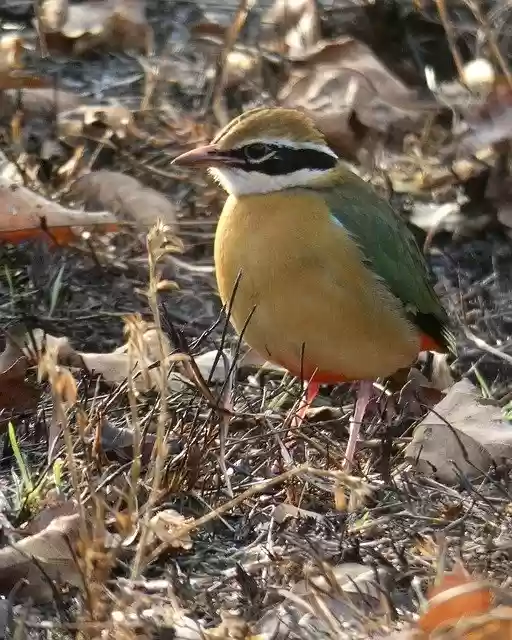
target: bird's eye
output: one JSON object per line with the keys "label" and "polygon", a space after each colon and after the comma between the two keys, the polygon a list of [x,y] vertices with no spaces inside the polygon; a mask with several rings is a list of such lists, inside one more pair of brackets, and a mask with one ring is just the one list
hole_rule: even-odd
{"label": "bird's eye", "polygon": [[275,152],[269,145],[262,143],[253,143],[244,147],[244,154],[246,158],[249,162],[256,163],[260,163],[273,156]]}

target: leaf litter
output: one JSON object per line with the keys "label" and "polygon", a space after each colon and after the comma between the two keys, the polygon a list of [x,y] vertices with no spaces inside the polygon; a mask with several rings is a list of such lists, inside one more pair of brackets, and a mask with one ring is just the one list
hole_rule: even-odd
{"label": "leaf litter", "polygon": [[[8,434],[0,483],[5,561],[1,582],[13,608],[9,630],[33,638],[47,633],[120,636],[171,631],[176,637],[257,638],[429,637],[442,627],[446,637],[509,637],[510,464],[506,447],[510,393],[510,247],[507,237],[508,117],[507,42],[492,38],[500,27],[492,7],[484,14],[468,3],[402,3],[391,17],[382,2],[329,8],[302,1],[273,4],[263,17],[246,3],[220,15],[216,7],[177,3],[162,9],[158,3],[42,2],[3,43],[5,74],[0,77],[4,179],[16,185],[0,217],[4,226],[15,206],[23,212],[1,235],[0,311],[7,342],[1,395]],[[176,172],[168,164],[179,151],[209,140],[221,122],[251,105],[277,102],[309,111],[337,151],[424,231],[415,230],[427,251],[448,309],[461,322],[456,362],[420,361],[412,373],[381,391],[399,410],[390,425],[376,403],[360,448],[356,476],[340,473],[352,398],[348,386],[324,390],[300,430],[288,428],[301,391],[288,375],[245,353],[222,316],[212,272],[212,238],[222,197],[205,178]],[[459,34],[471,20],[480,39],[470,53]],[[96,211],[108,217],[113,229],[97,233],[91,225]],[[60,236],[55,244],[49,236],[56,216]],[[405,392],[408,385],[421,390],[416,402]],[[71,234],[76,220],[86,233]],[[419,441],[428,430],[433,442]]]}

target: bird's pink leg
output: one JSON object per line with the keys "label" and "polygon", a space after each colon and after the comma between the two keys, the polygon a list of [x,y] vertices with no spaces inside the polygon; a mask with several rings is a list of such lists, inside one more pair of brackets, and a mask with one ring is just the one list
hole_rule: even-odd
{"label": "bird's pink leg", "polygon": [[311,381],[304,383],[305,387],[305,393],[300,402],[299,407],[292,421],[292,427],[300,427],[300,426],[304,420],[307,411],[311,405],[313,401],[318,394],[320,385],[318,383]]}
{"label": "bird's pink leg", "polygon": [[349,438],[345,455],[345,460],[343,466],[345,471],[351,470],[361,424],[365,414],[367,406],[373,394],[373,381],[361,381],[358,386],[356,403],[353,415],[350,420],[350,425]]}

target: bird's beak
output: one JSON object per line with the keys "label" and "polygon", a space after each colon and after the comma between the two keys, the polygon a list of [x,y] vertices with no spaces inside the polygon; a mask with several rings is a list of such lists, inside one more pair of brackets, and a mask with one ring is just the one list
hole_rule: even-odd
{"label": "bird's beak", "polygon": [[176,157],[171,163],[173,165],[188,167],[189,166],[208,166],[212,167],[229,164],[237,164],[236,159],[230,157],[226,154],[220,151],[214,143],[209,145],[205,145],[184,153]]}

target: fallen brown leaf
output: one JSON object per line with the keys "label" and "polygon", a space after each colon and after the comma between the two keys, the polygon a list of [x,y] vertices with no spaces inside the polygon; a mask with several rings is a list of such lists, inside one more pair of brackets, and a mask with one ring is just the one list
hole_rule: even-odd
{"label": "fallen brown leaf", "polygon": [[147,22],[145,13],[146,9],[144,0],[90,0],[84,3],[68,5],[64,20],[58,19],[42,21],[41,25],[45,32],[47,45],[51,51],[70,53],[77,55],[98,47],[105,48],[111,51],[140,51],[148,53],[152,50],[152,30]]}
{"label": "fallen brown leaf", "polygon": [[315,46],[321,38],[321,26],[319,4],[316,0],[276,0],[274,4],[265,14],[262,20],[264,27],[262,36],[267,46],[278,50],[281,54],[289,56],[300,55],[310,48]]}
{"label": "fallen brown leaf", "polygon": [[467,131],[460,136],[455,146],[467,152],[474,153],[480,149],[495,145],[505,140],[510,140],[512,123],[512,91],[507,81],[503,78],[495,84],[493,90],[489,93],[485,102],[466,114],[465,121],[467,125]]}
{"label": "fallen brown leaf", "polygon": [[45,529],[57,518],[65,516],[71,516],[77,513],[77,506],[76,502],[65,497],[63,493],[56,489],[50,491],[43,497],[39,503],[40,510],[25,528],[24,532],[33,535],[39,533]]}
{"label": "fallen brown leaf", "polygon": [[[108,460],[115,459],[124,462],[133,460],[135,441],[135,434],[132,428],[111,424],[108,420],[103,420],[100,425],[100,438],[99,443],[103,452]],[[146,465],[150,460],[156,438],[153,433],[146,433],[143,441],[140,445],[140,456],[142,465]]]}
{"label": "fallen brown leaf", "polygon": [[434,475],[445,482],[456,482],[460,472],[470,479],[489,469],[493,460],[500,463],[503,458],[512,458],[512,431],[509,424],[504,419],[501,407],[492,401],[481,397],[476,387],[464,379],[451,386],[446,395],[420,423],[415,430],[412,442],[406,447],[405,455],[420,473]]}
{"label": "fallen brown leaf", "polygon": [[132,111],[127,108],[120,105],[93,105],[80,106],[59,114],[58,121],[58,126],[59,134],[64,138],[79,137],[82,142],[83,137],[104,137],[105,131],[120,138],[125,138],[129,130],[134,127]]}
{"label": "fallen brown leaf", "polygon": [[[343,637],[343,626],[368,617],[383,609],[382,589],[388,575],[388,570],[381,566],[376,572],[366,565],[355,563],[341,563],[337,565],[330,565],[325,562],[320,566],[304,566],[305,579],[298,580],[289,590],[283,590],[284,602],[267,610],[256,626],[259,637],[272,638],[287,638],[291,621],[308,615],[315,626],[315,632],[311,638],[332,637]],[[339,626],[339,632],[335,633],[328,620]],[[320,610],[322,615],[310,615]]]}
{"label": "fallen brown leaf", "polygon": [[277,524],[281,524],[290,519],[309,519],[321,522],[325,520],[325,516],[323,514],[300,508],[288,503],[280,503],[275,508],[273,512],[273,518]]}
{"label": "fallen brown leaf", "polygon": [[[158,369],[152,366],[160,359],[160,349],[157,331],[149,325],[142,328],[141,359],[131,363],[127,342],[110,353],[92,353],[75,351],[67,337],[55,337],[38,328],[29,335],[22,335],[13,339],[30,364],[35,365],[39,362],[44,346],[55,354],[57,364],[78,370],[87,370],[101,376],[107,384],[117,385],[123,382],[131,375],[136,390],[143,393],[157,387],[159,378]],[[226,350],[225,357],[217,358],[217,351],[209,351],[194,357],[197,368],[205,380],[209,378],[215,361],[219,360],[211,377],[213,383],[222,384],[233,363],[232,358]],[[187,382],[186,370],[180,366],[180,358],[188,358],[182,354],[172,354],[172,346],[164,335],[164,353],[177,364],[176,370],[171,372],[168,379],[169,389],[174,392],[184,390]],[[104,447],[110,450],[109,441],[117,440],[117,446],[121,449],[132,446],[132,434],[112,427],[113,430],[107,433]],[[239,366],[255,369],[259,369],[266,364],[254,351],[250,350],[239,360]],[[268,369],[280,373],[284,370],[269,364]],[[106,425],[107,430],[112,428]]]}
{"label": "fallen brown leaf", "polygon": [[0,112],[3,117],[10,119],[19,108],[22,110],[25,121],[40,117],[46,119],[52,118],[60,112],[74,109],[80,106],[81,98],[76,94],[51,88],[24,88],[21,94],[18,90],[9,90],[5,91],[0,94]]}
{"label": "fallen brown leaf", "polygon": [[52,84],[51,79],[38,76],[27,71],[19,70],[4,71],[0,71],[0,90],[12,90],[49,88]]}
{"label": "fallen brown leaf", "polygon": [[488,202],[492,204],[497,214],[497,218],[504,227],[509,236],[512,236],[512,207],[511,203],[512,187],[512,178],[509,173],[508,168],[500,163],[491,170],[485,191],[485,197]]}
{"label": "fallen brown leaf", "polygon": [[[83,589],[81,574],[75,563],[74,555],[71,547],[78,537],[79,518],[78,514],[57,517],[44,529],[13,544],[13,546],[0,549],[0,594],[7,597],[11,591],[22,579],[25,583],[21,590],[24,596],[28,596],[39,602],[53,600],[54,594],[48,579],[54,583],[54,588],[58,589],[59,585],[70,584]],[[48,577],[43,575],[39,567],[40,565]],[[37,565],[33,560],[37,560]]]}
{"label": "fallen brown leaf", "polygon": [[[0,355],[0,410],[20,412],[34,410],[37,406],[41,392],[39,388],[25,380],[28,367],[27,359],[16,343],[7,336],[5,349]],[[5,422],[3,422],[3,427],[5,427]]]}
{"label": "fallen brown leaf", "polygon": [[203,637],[207,640],[224,640],[228,639],[239,640],[255,640],[259,637],[253,634],[251,626],[240,613],[236,613],[220,610],[219,614],[222,622],[217,626],[203,630]]}
{"label": "fallen brown leaf", "polygon": [[13,34],[11,35],[3,35],[0,39],[0,72],[9,71],[15,69],[19,69],[23,68],[22,58],[23,56],[23,40],[21,36],[17,34]]}
{"label": "fallen brown leaf", "polygon": [[118,218],[135,224],[145,230],[154,225],[159,218],[175,232],[177,225],[177,217],[175,207],[165,195],[153,189],[143,186],[137,179],[114,171],[100,170],[85,175],[76,180],[72,186],[72,194],[88,207],[108,209]]}
{"label": "fallen brown leaf", "polygon": [[265,59],[255,51],[244,51],[235,47],[233,51],[230,51],[226,58],[225,65],[225,72],[226,76],[225,85],[226,89],[239,86],[245,83],[252,83],[253,86],[258,86],[262,78],[262,65]]}
{"label": "fallen brown leaf", "polygon": [[9,636],[9,631],[11,624],[11,617],[12,607],[8,599],[2,599],[0,602],[0,639],[3,640]]}
{"label": "fallen brown leaf", "polygon": [[415,536],[414,552],[418,554],[424,558],[434,561],[439,555],[439,546],[434,540],[431,536],[418,533]]}
{"label": "fallen brown leaf", "polygon": [[[58,364],[75,369],[87,370],[101,376],[107,384],[119,384],[123,382],[131,375],[136,389],[141,392],[146,392],[157,386],[159,373],[152,365],[159,360],[159,343],[155,329],[150,328],[143,334],[143,350],[142,357],[137,362],[131,362],[128,352],[128,345],[124,344],[113,352],[109,353],[89,353],[76,351],[71,345],[66,337],[56,337],[45,333],[39,329],[32,332],[31,336],[27,336],[16,340],[31,363],[36,364],[39,360],[44,347],[54,352]],[[171,390],[179,390],[183,388],[183,384],[176,377],[170,376],[169,383]],[[164,350],[168,356],[171,352],[171,345],[164,340]]]}
{"label": "fallen brown leaf", "polygon": [[113,231],[118,229],[117,218],[112,214],[104,211],[88,212],[68,209],[55,202],[51,201],[23,186],[13,184],[9,181],[0,177],[0,241],[15,243],[22,242],[35,237],[43,237],[50,241],[65,244],[77,237],[72,227],[83,227],[87,228],[96,227],[104,231]]}
{"label": "fallen brown leaf", "polygon": [[52,86],[51,79],[42,77],[27,70],[23,70],[23,38],[18,34],[3,35],[0,39],[0,90],[8,90],[33,89]]}
{"label": "fallen brown leaf", "polygon": [[38,18],[43,29],[48,32],[57,31],[65,25],[68,19],[69,13],[69,5],[68,0],[43,0],[39,5]]}
{"label": "fallen brown leaf", "polygon": [[300,56],[289,56],[292,67],[289,81],[281,89],[278,96],[279,103],[283,106],[302,109],[312,116],[334,149],[343,151],[348,147],[352,152],[357,138],[350,123],[354,113],[360,123],[373,130],[387,132],[390,126],[406,123],[417,125],[424,120],[426,112],[414,91],[408,88],[381,63],[368,46],[350,37],[343,37],[333,41],[322,41]]}
{"label": "fallen brown leaf", "polygon": [[154,544],[158,541],[167,543],[172,548],[177,548],[189,551],[192,547],[192,540],[188,532],[176,537],[176,532],[193,521],[192,518],[186,518],[182,515],[173,509],[166,509],[157,513],[151,518],[150,523],[151,534],[147,544]]}

